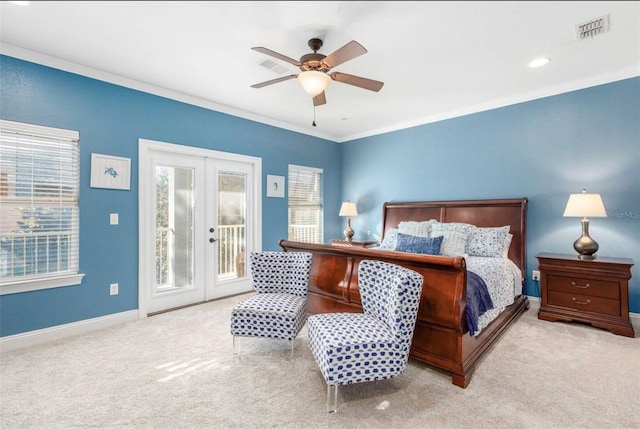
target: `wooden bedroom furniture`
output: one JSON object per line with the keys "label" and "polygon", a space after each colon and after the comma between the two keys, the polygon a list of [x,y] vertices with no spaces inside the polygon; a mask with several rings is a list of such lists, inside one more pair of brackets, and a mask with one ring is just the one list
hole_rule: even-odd
{"label": "wooden bedroom furniture", "polygon": [[[307,309],[310,314],[333,312],[362,312],[357,277],[359,262],[365,259],[374,259],[397,264],[417,271],[424,276],[424,282],[417,321],[411,347],[411,357],[451,373],[453,384],[466,388],[479,361],[518,316],[529,308],[528,299],[522,294],[478,335],[472,337],[468,331],[465,312],[467,271],[464,256],[451,257],[436,255],[415,254],[367,248],[306,243],[281,240],[280,245],[284,251],[307,251],[313,254]],[[510,225],[513,237],[508,256],[525,274],[526,270],[525,242],[527,198],[512,199],[430,202],[388,202],[383,205],[382,228],[383,235],[390,228],[396,228],[401,221],[422,221],[433,219],[443,222],[460,222],[473,224],[480,227],[494,227]]]}
{"label": "wooden bedroom furniture", "polygon": [[634,337],[634,331],[629,319],[628,302],[628,283],[631,276],[632,259],[599,257],[592,260],[581,260],[575,255],[548,253],[541,253],[536,256],[541,276],[541,303],[538,319],[549,321],[583,322],[599,328],[603,328],[619,335]]}
{"label": "wooden bedroom furniture", "polygon": [[331,243],[333,245],[339,246],[354,247],[362,247],[364,248],[373,247],[377,245],[377,241],[357,241],[355,240],[349,241],[342,239],[333,239]]}

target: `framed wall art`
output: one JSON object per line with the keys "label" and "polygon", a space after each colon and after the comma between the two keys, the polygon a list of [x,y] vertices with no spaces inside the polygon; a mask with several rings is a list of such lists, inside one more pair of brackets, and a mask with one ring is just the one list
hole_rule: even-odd
{"label": "framed wall art", "polygon": [[267,197],[271,197],[284,198],[285,194],[285,187],[284,176],[267,175]]}
{"label": "framed wall art", "polygon": [[93,153],[91,159],[91,182],[90,186],[94,188],[102,188],[126,190],[130,190],[130,177],[131,159],[127,158]]}

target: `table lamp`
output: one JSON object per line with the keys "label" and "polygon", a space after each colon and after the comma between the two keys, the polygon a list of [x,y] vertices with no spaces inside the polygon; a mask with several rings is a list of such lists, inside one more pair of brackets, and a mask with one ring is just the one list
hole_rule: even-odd
{"label": "table lamp", "polygon": [[606,211],[601,198],[599,194],[587,194],[584,188],[580,194],[571,194],[567,203],[563,217],[582,217],[582,235],[574,243],[574,249],[579,253],[579,259],[596,259],[595,254],[599,247],[598,243],[589,236],[589,221],[588,217],[607,217]]}
{"label": "table lamp", "polygon": [[358,215],[357,210],[356,204],[348,201],[349,202],[343,202],[340,209],[339,216],[343,217],[347,216],[347,225],[344,231],[345,240],[351,243],[354,233],[354,232],[350,225],[350,217],[354,217]]}

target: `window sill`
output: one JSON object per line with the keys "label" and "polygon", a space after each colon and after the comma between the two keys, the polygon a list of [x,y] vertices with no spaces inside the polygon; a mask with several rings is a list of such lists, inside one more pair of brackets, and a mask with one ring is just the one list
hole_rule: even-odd
{"label": "window sill", "polygon": [[84,274],[69,274],[69,275],[50,277],[39,279],[33,279],[21,281],[10,282],[0,285],[0,295],[4,295],[20,293],[38,290],[55,288],[82,284],[81,283]]}

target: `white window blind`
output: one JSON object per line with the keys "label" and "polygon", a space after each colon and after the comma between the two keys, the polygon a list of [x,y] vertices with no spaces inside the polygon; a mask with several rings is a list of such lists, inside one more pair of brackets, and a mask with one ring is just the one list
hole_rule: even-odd
{"label": "white window blind", "polygon": [[[78,198],[79,176],[79,132],[0,120],[0,287],[3,293],[39,289],[77,283],[78,264],[79,218]],[[17,284],[27,285],[26,289],[15,290],[10,287]]]}
{"label": "white window blind", "polygon": [[323,197],[322,174],[323,170],[315,168],[295,165],[289,165],[288,174],[288,210],[289,240],[316,243],[323,243]]}

